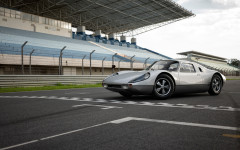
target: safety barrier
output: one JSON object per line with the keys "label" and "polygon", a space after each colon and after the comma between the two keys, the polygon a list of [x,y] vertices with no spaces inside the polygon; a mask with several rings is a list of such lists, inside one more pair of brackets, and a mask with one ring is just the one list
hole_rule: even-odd
{"label": "safety barrier", "polygon": [[[107,77],[108,76],[96,75],[91,75],[93,76],[87,75],[74,76],[58,75],[30,75],[26,76],[20,75],[0,75],[0,87],[16,87],[35,86],[45,86],[63,84],[79,85],[88,84],[92,84],[101,83],[103,79]],[[240,81],[240,76],[226,76],[227,79],[239,79]]]}
{"label": "safety barrier", "polygon": [[14,87],[33,86],[46,86],[50,85],[67,84],[81,85],[86,84],[92,84],[101,83],[103,79],[107,77],[108,76],[96,75],[91,75],[93,76],[88,75],[74,76],[56,75],[30,75],[26,76],[20,75],[0,75],[0,87]]}

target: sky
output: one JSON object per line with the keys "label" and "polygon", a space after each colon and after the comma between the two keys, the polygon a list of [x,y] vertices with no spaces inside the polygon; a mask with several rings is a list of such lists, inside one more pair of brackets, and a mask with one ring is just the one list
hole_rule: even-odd
{"label": "sky", "polygon": [[145,33],[140,35],[136,36],[137,40],[137,45],[150,49],[170,57],[175,58],[180,58],[176,53],[193,50],[229,59],[233,58],[240,59],[240,0],[173,0],[185,8],[192,11],[196,16],[185,19],[151,31]]}

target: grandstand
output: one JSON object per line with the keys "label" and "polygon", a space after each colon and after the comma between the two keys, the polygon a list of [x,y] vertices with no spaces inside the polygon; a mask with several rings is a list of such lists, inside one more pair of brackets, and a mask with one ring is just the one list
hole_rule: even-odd
{"label": "grandstand", "polygon": [[233,67],[235,66],[231,66],[227,63],[227,59],[225,58],[220,57],[208,54],[195,51],[185,51],[187,52],[182,52],[177,54],[184,56],[189,60],[196,62],[210,69],[218,70],[220,72],[226,75],[239,75],[239,68]]}
{"label": "grandstand", "polygon": [[[115,71],[122,70],[141,70],[154,61],[162,59],[171,59],[171,58],[153,51],[146,48],[139,47],[134,36],[186,18],[195,15],[187,10],[170,0],[121,1],[100,0],[96,1],[89,0],[81,1],[64,0],[58,2],[50,0],[37,1],[34,0],[30,2],[25,0],[7,1],[0,0],[0,49],[1,53],[0,60],[0,74],[53,74],[74,75],[89,74],[93,75],[104,74],[109,74]],[[91,36],[86,33],[85,29],[95,32]],[[126,36],[132,36],[131,43],[126,41]],[[72,32],[72,27],[76,27],[78,32]],[[120,40],[115,38],[120,36]],[[109,38],[105,38],[107,34]]]}

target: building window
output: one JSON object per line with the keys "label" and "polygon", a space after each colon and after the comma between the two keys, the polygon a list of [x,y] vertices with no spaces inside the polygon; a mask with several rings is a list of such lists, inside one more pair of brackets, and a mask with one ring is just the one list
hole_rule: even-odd
{"label": "building window", "polygon": [[25,13],[21,13],[22,17],[20,17],[24,20],[31,21],[32,19],[31,20],[31,15]]}
{"label": "building window", "polygon": [[9,9],[5,9],[5,15],[6,17],[10,17],[10,10]]}
{"label": "building window", "polygon": [[4,12],[4,8],[1,8],[0,6],[0,14],[1,16],[5,16]]}
{"label": "building window", "polygon": [[11,16],[10,14],[11,18],[15,18],[16,14],[16,11],[14,10],[9,11],[11,12]]}
{"label": "building window", "polygon": [[22,12],[16,11],[16,17],[15,15],[16,19],[21,19],[21,15],[20,17],[21,13]]}

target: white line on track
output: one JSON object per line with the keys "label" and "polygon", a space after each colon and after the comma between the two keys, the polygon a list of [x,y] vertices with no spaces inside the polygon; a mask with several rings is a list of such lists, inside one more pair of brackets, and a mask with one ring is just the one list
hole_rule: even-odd
{"label": "white line on track", "polygon": [[113,100],[95,99],[91,98],[87,98],[69,97],[65,97],[47,96],[0,96],[0,98],[24,98],[24,99],[28,98],[32,98],[39,99],[37,98],[46,99],[62,100],[69,101],[76,101],[85,102],[110,103],[116,104],[133,105],[143,106],[158,107],[165,107],[176,108],[195,109],[207,110],[222,111],[240,111],[240,108],[235,108],[228,106],[215,106],[215,107],[207,105],[198,105],[180,104],[161,103],[143,102],[129,101]]}
{"label": "white line on track", "polygon": [[104,125],[111,123],[112,122],[106,122],[104,123],[103,123],[87,127],[86,128],[82,128],[74,130],[71,131],[58,134],[46,137],[35,140],[30,141],[14,145],[2,148],[0,148],[0,150],[6,150],[18,147],[25,145],[26,145],[37,142],[46,140],[58,137],[65,135],[71,134],[74,133],[88,129]]}
{"label": "white line on track", "polygon": [[18,147],[29,144],[34,143],[40,141],[38,140],[34,140],[30,141],[23,143],[10,146],[4,148],[0,148],[0,150],[5,150],[14,148]]}
{"label": "white line on track", "polygon": [[240,94],[240,92],[227,92],[229,93],[236,94]]}
{"label": "white line on track", "polygon": [[81,95],[88,94],[90,93],[84,92],[81,93],[77,92],[67,92],[64,94],[74,94]]}
{"label": "white line on track", "polygon": [[223,126],[217,125],[201,124],[197,123],[181,122],[176,121],[160,120],[154,119],[142,118],[138,118],[132,117],[132,120],[142,121],[149,122],[161,123],[170,124],[178,125],[189,126],[198,127],[207,128],[220,129],[225,130],[229,130],[240,131],[240,128],[238,127]]}
{"label": "white line on track", "polygon": [[203,124],[187,122],[172,121],[166,120],[151,119],[145,118],[130,117],[127,117],[123,118],[107,122],[87,127],[74,130],[66,132],[42,138],[35,140],[33,140],[26,142],[10,146],[2,148],[0,148],[0,150],[6,150],[18,147],[25,145],[31,144],[37,142],[51,139],[66,135],[72,134],[78,132],[96,127],[102,126],[108,124],[119,124],[124,123],[130,121],[141,121],[157,123],[170,124],[175,125],[188,126],[192,127],[209,128],[214,129],[227,130],[240,131],[240,129],[239,127],[223,126],[217,125]]}
{"label": "white line on track", "polygon": [[114,106],[102,105],[98,105],[86,104],[83,104],[79,105],[74,105],[71,107],[77,107],[86,106],[90,106],[101,107],[101,109],[105,109],[106,111],[106,109],[119,108],[123,108],[121,107]]}

